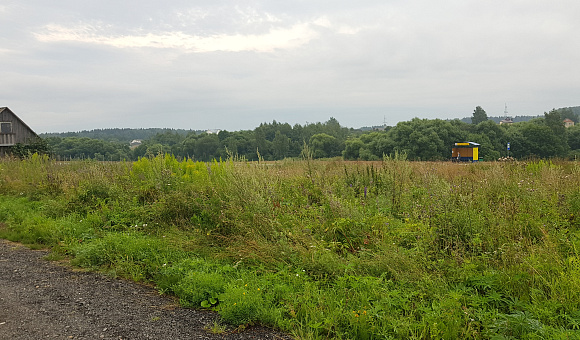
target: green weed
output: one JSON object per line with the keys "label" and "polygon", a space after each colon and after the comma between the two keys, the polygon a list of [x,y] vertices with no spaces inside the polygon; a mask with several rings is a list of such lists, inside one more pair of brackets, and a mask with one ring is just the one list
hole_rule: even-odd
{"label": "green weed", "polygon": [[304,161],[271,163],[231,160],[206,163],[162,155],[129,163],[102,163],[91,161],[59,163],[38,155],[22,161],[6,160],[0,161],[0,237],[55,249],[54,259],[71,256],[73,264],[155,284],[161,292],[178,296],[183,306],[216,310],[224,322],[235,326],[260,323],[276,327],[302,338],[327,339],[443,339],[578,338],[580,298],[579,264],[580,234],[580,173],[576,164],[546,162],[461,164],[408,162],[399,154],[374,162],[313,161],[306,152]]}

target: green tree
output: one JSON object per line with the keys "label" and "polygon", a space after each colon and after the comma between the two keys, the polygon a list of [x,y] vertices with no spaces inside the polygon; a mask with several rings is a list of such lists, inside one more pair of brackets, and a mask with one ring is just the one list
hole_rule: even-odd
{"label": "green tree", "polygon": [[382,158],[385,155],[390,155],[394,153],[395,144],[391,138],[389,138],[388,134],[384,132],[372,132],[359,137],[365,143],[365,147],[378,159]]}
{"label": "green tree", "polygon": [[393,150],[384,153],[388,154],[395,151],[406,153],[408,158],[414,160],[440,160],[449,159],[453,143],[460,141],[467,141],[468,132],[462,128],[469,125],[458,120],[450,122],[438,119],[432,120],[415,118],[410,121],[404,122],[400,122],[386,133],[390,140],[385,140],[383,144],[387,150]]}
{"label": "green tree", "polygon": [[345,144],[345,148],[343,151],[343,158],[347,160],[356,160],[360,158],[360,153],[365,147],[365,145],[361,139],[357,138],[350,138],[346,140]]}
{"label": "green tree", "polygon": [[271,160],[271,152],[270,147],[271,143],[266,137],[266,132],[270,129],[266,124],[262,124],[254,130],[254,136],[255,144],[254,153],[259,152],[260,156],[267,160]]}
{"label": "green tree", "polygon": [[507,156],[507,142],[511,142],[507,137],[506,133],[507,125],[500,125],[491,120],[487,120],[473,127],[472,132],[468,138],[471,141],[477,141],[477,143],[481,144],[479,152],[481,156],[486,160],[494,160],[502,156]]}
{"label": "green tree", "polygon": [[51,137],[46,139],[47,143],[52,155],[58,158],[65,159],[76,159],[95,158],[101,160],[114,160],[131,159],[132,153],[127,143],[112,142],[84,137],[67,137],[63,138],[57,137]]}
{"label": "green tree", "polygon": [[147,153],[147,149],[148,149],[147,143],[143,143],[135,148],[134,150],[133,148],[133,159],[137,159],[143,157],[145,157]]}
{"label": "green tree", "polygon": [[165,146],[162,144],[158,143],[154,143],[147,146],[147,149],[145,155],[147,157],[153,157],[167,153],[170,153],[171,150],[169,146]]}
{"label": "green tree", "polygon": [[549,113],[544,113],[544,119],[545,125],[549,127],[553,134],[557,145],[554,145],[554,149],[556,150],[556,154],[547,157],[554,157],[552,156],[565,157],[569,149],[567,137],[567,132],[561,115],[559,110],[552,109]]}
{"label": "green tree", "polygon": [[313,158],[323,158],[332,157],[340,155],[340,151],[337,147],[337,138],[324,133],[320,133],[314,135],[310,138],[309,145],[312,150]]}
{"label": "green tree", "polygon": [[238,150],[238,144],[237,140],[234,136],[230,136],[223,140],[222,143],[224,147],[225,152],[227,148],[227,152],[234,156],[237,156],[239,151]]}
{"label": "green tree", "polygon": [[216,134],[204,134],[198,138],[195,143],[194,148],[194,156],[198,159],[204,161],[209,161],[216,157],[217,152],[220,147],[220,143],[219,138]]}
{"label": "green tree", "polygon": [[580,125],[576,125],[567,129],[567,135],[568,143],[569,147],[573,150],[580,150]]}
{"label": "green tree", "polygon": [[283,159],[287,156],[289,149],[289,138],[278,130],[277,132],[276,130],[275,136],[272,142],[273,153],[275,159]]}
{"label": "green tree", "polygon": [[562,117],[561,116],[560,111],[554,109],[547,113],[544,113],[544,117],[545,125],[549,127],[553,132],[556,135],[560,137],[564,137],[565,135],[565,128]]}
{"label": "green tree", "polygon": [[472,124],[476,125],[484,121],[488,120],[488,117],[485,111],[486,110],[483,110],[481,106],[477,106],[474,111],[473,114],[472,120]]}
{"label": "green tree", "polygon": [[562,120],[568,119],[572,120],[575,124],[578,124],[580,122],[578,114],[577,114],[570,108],[562,108],[557,110],[560,114]]}
{"label": "green tree", "polygon": [[568,149],[567,142],[564,146],[560,137],[553,133],[552,129],[548,126],[541,123],[541,121],[532,121],[523,124],[520,130],[524,140],[523,141],[522,150],[516,154],[518,154],[523,157],[528,156],[535,156],[543,158],[560,157],[566,157]]}

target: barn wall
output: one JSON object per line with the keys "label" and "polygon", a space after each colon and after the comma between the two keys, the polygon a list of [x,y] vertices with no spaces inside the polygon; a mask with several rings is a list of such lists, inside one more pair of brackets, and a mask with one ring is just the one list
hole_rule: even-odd
{"label": "barn wall", "polygon": [[[38,136],[27,126],[13,113],[9,109],[5,108],[0,112],[0,122],[10,122],[12,129],[11,133],[0,133],[0,146],[8,146],[13,145],[19,143],[26,143],[32,140]],[[4,153],[4,150],[0,150],[0,153]]]}

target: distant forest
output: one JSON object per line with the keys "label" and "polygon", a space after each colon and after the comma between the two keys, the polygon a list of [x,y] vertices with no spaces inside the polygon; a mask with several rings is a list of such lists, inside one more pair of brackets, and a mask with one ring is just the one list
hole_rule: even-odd
{"label": "distant forest", "polygon": [[[567,118],[579,123],[580,107],[555,109],[541,116],[514,118],[514,123],[501,125],[496,123],[505,117],[488,117],[484,109],[478,106],[470,118],[460,120],[422,119],[415,118],[392,127],[385,126],[362,130],[344,127],[334,118],[322,123],[312,123],[304,125],[274,122],[261,124],[253,130],[208,132],[198,130],[170,129],[104,129],[41,135],[53,156],[60,159],[134,160],[163,153],[170,153],[178,157],[206,161],[233,156],[249,160],[275,160],[304,157],[305,153],[314,158],[342,158],[348,160],[379,160],[394,153],[405,154],[409,160],[446,160],[450,158],[452,145],[456,142],[470,141],[480,143],[480,156],[485,160],[494,160],[508,155],[506,145],[511,144],[510,156],[522,159],[531,157],[548,158],[575,158],[580,155],[580,124],[566,128],[562,120]],[[144,142],[132,150],[129,143],[136,138]]]}
{"label": "distant forest", "polygon": [[143,128],[139,129],[123,128],[111,128],[107,129],[103,129],[85,130],[77,132],[48,133],[40,134],[40,137],[44,138],[53,137],[85,137],[93,139],[98,139],[106,141],[114,142],[129,143],[134,140],[141,140],[148,139],[158,134],[169,132],[176,133],[182,135],[186,135],[190,133],[201,133],[204,131],[196,130],[198,131],[181,129],[157,128]]}
{"label": "distant forest", "polygon": [[[544,117],[542,116],[517,116],[511,117],[510,115],[510,117],[514,123],[519,122],[526,122],[531,120],[534,119]],[[488,120],[490,120],[498,124],[507,117],[503,116],[498,116],[494,117],[492,116],[493,117],[488,117]],[[472,123],[472,117],[465,117],[467,118],[462,118],[461,121],[468,123]]]}

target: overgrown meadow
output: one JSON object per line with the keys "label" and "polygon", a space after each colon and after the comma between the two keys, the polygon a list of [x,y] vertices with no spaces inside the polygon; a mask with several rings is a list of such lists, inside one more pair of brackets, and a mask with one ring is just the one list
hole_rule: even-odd
{"label": "overgrown meadow", "polygon": [[216,309],[223,323],[238,326],[262,324],[278,328],[302,339],[580,339],[580,166],[575,162],[553,163],[548,161],[466,164],[409,162],[398,156],[371,163],[303,160],[272,163],[231,160],[208,163],[177,159],[168,155],[141,159],[135,162],[58,162],[37,155],[25,160],[1,160],[0,165],[0,238],[53,248],[53,258],[68,256],[75,265],[155,285],[160,292],[176,295],[185,307]]}

